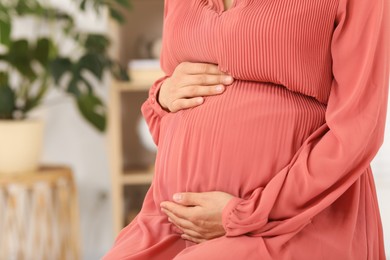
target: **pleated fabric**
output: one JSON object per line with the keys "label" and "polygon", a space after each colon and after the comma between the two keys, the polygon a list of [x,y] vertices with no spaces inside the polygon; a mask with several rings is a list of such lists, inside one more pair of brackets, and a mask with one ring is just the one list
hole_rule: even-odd
{"label": "pleated fabric", "polygon": [[[163,46],[160,63],[166,75],[155,81],[141,109],[158,149],[154,180],[146,196],[141,212],[118,236],[113,247],[103,259],[288,259],[385,260],[382,226],[370,163],[383,143],[389,86],[390,7],[388,0],[294,0],[235,0],[230,10],[224,10],[223,0],[165,0]],[[174,192],[224,191],[236,196],[223,209],[223,224],[227,235],[199,244],[195,244],[181,239],[159,206],[160,202],[172,199]],[[162,109],[157,100],[158,89],[182,61],[213,63],[236,79],[221,95],[205,97],[204,103],[200,106],[172,113]]]}

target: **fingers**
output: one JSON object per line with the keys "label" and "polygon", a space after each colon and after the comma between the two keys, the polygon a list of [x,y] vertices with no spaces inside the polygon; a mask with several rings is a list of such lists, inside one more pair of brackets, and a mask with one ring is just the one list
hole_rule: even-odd
{"label": "fingers", "polygon": [[182,99],[177,99],[173,101],[170,107],[170,111],[172,112],[176,112],[180,110],[187,109],[189,108],[198,106],[202,104],[204,100],[203,97],[194,97],[196,98]]}
{"label": "fingers", "polygon": [[164,212],[168,217],[168,221],[172,223],[185,233],[192,235],[190,236],[200,237],[200,234],[195,231],[197,228],[193,223],[185,219],[181,218],[178,217],[171,212],[167,211],[164,211]]}
{"label": "fingers", "polygon": [[163,202],[160,204],[161,208],[162,211],[167,214],[167,212],[171,213],[180,218],[191,220],[192,216],[194,215],[195,207],[188,207],[177,204],[173,202],[169,202],[165,201],[167,202]]}
{"label": "fingers", "polygon": [[189,236],[189,235],[184,234],[180,236],[182,237],[182,238],[189,241],[193,242],[197,244],[207,241],[206,239],[201,239]]}
{"label": "fingers", "polygon": [[161,87],[159,93],[159,98],[158,100],[162,107],[172,112],[177,112],[177,111],[195,107],[203,104],[205,96],[217,95],[223,93],[227,87],[224,87],[231,84],[235,81],[233,77],[221,71],[216,64],[183,62],[177,66],[173,75],[166,80]]}
{"label": "fingers", "polygon": [[170,218],[167,219],[173,224],[174,228],[175,226],[175,231],[179,234],[180,234],[183,239],[191,241],[195,243],[201,243],[207,241],[207,238],[206,238],[197,232],[193,230],[185,228],[179,226]]}
{"label": "fingers", "polygon": [[204,196],[202,193],[190,192],[184,192],[182,193],[177,193],[173,195],[173,200],[178,203],[182,205],[189,206],[203,206],[205,202],[204,200]]}
{"label": "fingers", "polygon": [[198,232],[197,231],[199,228],[192,222],[184,218],[180,217],[176,215],[172,212],[168,210],[162,209],[162,210],[168,217],[168,221],[172,223],[184,233],[193,237],[198,238],[203,238],[203,236]]}
{"label": "fingers", "polygon": [[194,107],[201,105],[204,101],[203,97],[208,96],[217,95],[222,93],[225,91],[225,87],[222,85],[218,85],[216,86],[190,86],[182,88],[177,90],[175,97],[172,102],[168,106],[170,111],[173,112],[177,112],[177,111]]}
{"label": "fingers", "polygon": [[174,232],[181,235],[181,234],[185,234],[184,233],[180,228],[175,225],[172,225],[172,228],[173,232]]}
{"label": "fingers", "polygon": [[204,96],[208,96],[220,94],[225,91],[225,86],[221,84],[214,86],[195,86],[197,85],[188,86],[178,89],[177,92],[178,97],[183,98],[190,98]]}
{"label": "fingers", "polygon": [[224,72],[220,71],[217,65],[208,63],[197,63],[187,62],[183,62],[178,65],[178,70],[186,74],[205,74],[218,75],[225,74]]}
{"label": "fingers", "polygon": [[199,74],[193,75],[183,74],[185,75],[181,80],[183,84],[183,86],[198,85],[206,86],[222,84],[223,85],[229,85],[233,83],[234,79],[232,76],[228,75],[221,74],[219,75]]}
{"label": "fingers", "polygon": [[225,91],[225,87],[222,85],[218,85],[216,86],[190,86],[179,89],[177,91],[176,97],[169,106],[169,110],[173,112],[198,106],[202,104],[204,100],[203,96],[209,96],[221,94]]}
{"label": "fingers", "polygon": [[196,230],[200,229],[198,227],[191,222],[185,219],[178,217],[174,214],[173,213],[163,209],[161,210],[168,215],[168,221],[172,223],[178,230],[177,231],[181,236],[182,238],[196,243],[200,243],[206,241],[206,239],[203,235],[196,231]]}

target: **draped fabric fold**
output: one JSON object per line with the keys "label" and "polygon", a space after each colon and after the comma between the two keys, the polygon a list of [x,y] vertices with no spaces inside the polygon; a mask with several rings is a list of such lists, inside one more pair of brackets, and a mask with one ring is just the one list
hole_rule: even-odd
{"label": "draped fabric fold", "polygon": [[390,11],[389,2],[384,0],[366,1],[356,1],[340,0],[336,22],[337,22],[331,44],[334,77],[326,111],[326,123],[310,135],[294,156],[290,163],[283,169],[265,186],[255,190],[248,200],[237,198],[231,201],[224,211],[224,225],[227,231],[227,236],[236,236],[248,233],[257,236],[273,236],[300,230],[304,226],[317,214],[331,204],[345,192],[366,170],[382,144],[384,139],[384,135],[389,84],[389,37],[390,33],[389,22]]}

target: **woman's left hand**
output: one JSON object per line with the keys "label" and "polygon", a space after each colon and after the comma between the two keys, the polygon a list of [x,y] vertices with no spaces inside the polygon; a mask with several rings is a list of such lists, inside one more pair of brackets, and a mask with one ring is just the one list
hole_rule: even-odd
{"label": "woman's left hand", "polygon": [[211,239],[223,236],[226,233],[222,224],[222,210],[226,205],[234,196],[225,192],[213,191],[214,192],[191,193],[178,193],[173,196],[174,202],[168,201],[162,202],[160,205],[163,212],[168,215],[168,220],[171,222],[182,231],[182,238],[196,243],[200,243]]}

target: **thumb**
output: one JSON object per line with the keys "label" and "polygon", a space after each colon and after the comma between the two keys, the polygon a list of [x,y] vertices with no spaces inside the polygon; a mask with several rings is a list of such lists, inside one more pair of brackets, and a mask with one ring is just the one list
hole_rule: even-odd
{"label": "thumb", "polygon": [[187,206],[199,206],[201,205],[203,200],[202,201],[201,193],[197,193],[186,192],[182,193],[176,193],[173,195],[173,199],[176,203]]}

